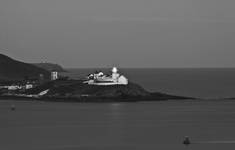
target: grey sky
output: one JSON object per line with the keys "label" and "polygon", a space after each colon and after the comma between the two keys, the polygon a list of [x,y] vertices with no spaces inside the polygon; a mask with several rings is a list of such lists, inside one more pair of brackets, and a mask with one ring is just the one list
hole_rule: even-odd
{"label": "grey sky", "polygon": [[123,67],[235,67],[235,0],[0,0],[0,51],[17,59],[29,62],[38,62],[45,61],[59,63],[66,67],[109,67],[113,65],[117,65]]}

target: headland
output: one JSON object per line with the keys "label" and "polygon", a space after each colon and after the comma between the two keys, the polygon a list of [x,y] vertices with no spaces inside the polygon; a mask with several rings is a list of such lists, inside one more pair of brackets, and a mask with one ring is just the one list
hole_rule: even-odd
{"label": "headland", "polygon": [[[126,102],[149,101],[156,101],[174,99],[180,100],[185,99],[193,99],[187,97],[171,95],[158,92],[149,92],[147,91],[139,85],[128,80],[128,78],[121,74],[116,67],[113,67],[109,73],[104,73],[101,71],[97,71],[88,75],[83,79],[79,80],[71,79],[67,77],[60,76],[60,73],[54,70],[50,71],[33,65],[17,61],[1,54],[1,59],[0,64],[2,67],[4,72],[2,74],[0,71],[0,77],[7,77],[13,80],[6,80],[0,83],[0,99],[12,99],[19,100],[23,99],[32,100],[55,101],[72,102]],[[8,64],[12,65],[7,69],[6,65],[10,65]]]}

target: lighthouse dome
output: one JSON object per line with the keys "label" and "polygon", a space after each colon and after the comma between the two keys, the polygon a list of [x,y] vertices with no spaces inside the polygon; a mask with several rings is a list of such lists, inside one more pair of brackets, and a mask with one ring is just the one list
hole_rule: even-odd
{"label": "lighthouse dome", "polygon": [[119,70],[115,67],[113,67],[112,72],[113,73],[117,73],[118,71]]}

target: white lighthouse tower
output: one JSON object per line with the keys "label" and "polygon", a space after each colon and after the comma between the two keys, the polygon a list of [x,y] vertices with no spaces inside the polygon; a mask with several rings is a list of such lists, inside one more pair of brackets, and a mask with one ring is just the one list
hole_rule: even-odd
{"label": "white lighthouse tower", "polygon": [[114,82],[118,82],[118,79],[120,75],[118,72],[118,69],[115,67],[113,67],[112,72],[112,80],[113,78]]}

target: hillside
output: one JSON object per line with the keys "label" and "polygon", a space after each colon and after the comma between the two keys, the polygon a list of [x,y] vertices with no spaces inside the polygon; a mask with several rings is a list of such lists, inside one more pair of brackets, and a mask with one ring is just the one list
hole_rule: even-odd
{"label": "hillside", "polygon": [[32,64],[36,66],[44,69],[51,72],[52,71],[62,72],[66,72],[63,68],[63,67],[57,64],[49,63],[33,63],[35,64]]}
{"label": "hillside", "polygon": [[49,79],[50,75],[50,72],[41,68],[35,66],[31,64],[26,63],[15,60],[5,55],[1,54],[0,55],[0,81],[13,80],[21,80],[27,78],[38,78],[39,76],[39,74],[43,74],[45,78],[45,79]]}

